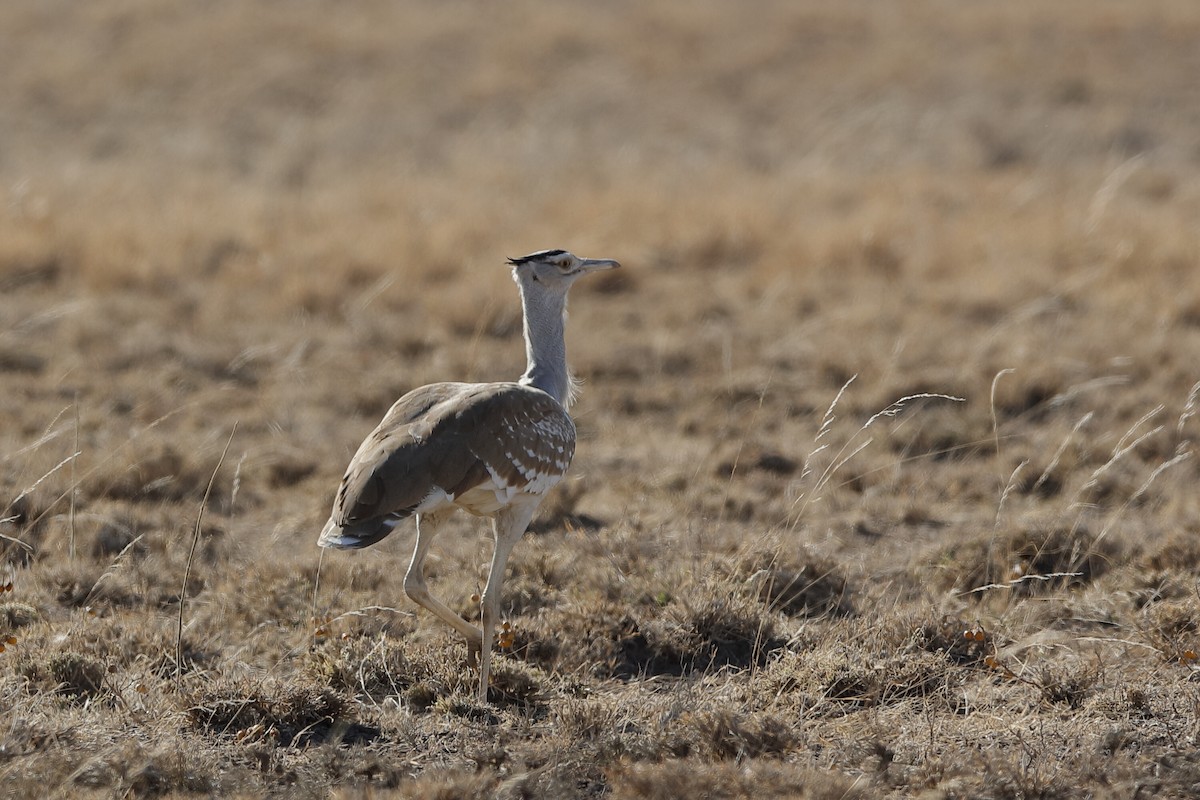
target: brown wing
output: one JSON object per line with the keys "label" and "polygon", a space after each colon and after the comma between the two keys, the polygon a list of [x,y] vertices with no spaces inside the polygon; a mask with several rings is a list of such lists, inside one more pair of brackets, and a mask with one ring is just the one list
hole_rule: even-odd
{"label": "brown wing", "polygon": [[426,498],[439,490],[455,497],[491,479],[518,489],[537,489],[540,482],[564,474],[574,452],[574,425],[560,405],[542,391],[514,383],[482,384],[440,383],[414,390],[397,401],[357,451],[348,468],[334,504],[332,518],[338,525],[348,526],[386,517],[394,519],[410,515]]}

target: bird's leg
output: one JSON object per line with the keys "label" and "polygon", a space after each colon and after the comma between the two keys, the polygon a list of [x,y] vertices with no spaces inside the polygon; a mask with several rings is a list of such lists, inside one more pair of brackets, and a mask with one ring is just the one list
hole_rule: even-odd
{"label": "bird's leg", "polygon": [[467,641],[467,655],[464,661],[464,665],[472,669],[479,669],[480,660],[481,646],[479,641],[471,639]]}
{"label": "bird's leg", "polygon": [[480,668],[480,656],[482,649],[481,645],[483,637],[483,632],[477,628],[478,633],[477,635],[466,638],[467,654],[463,665],[473,670]]}
{"label": "bird's leg", "polygon": [[487,584],[484,592],[482,610],[482,651],[479,699],[481,703],[487,704],[487,692],[489,684],[492,644],[499,611],[499,600],[507,560],[513,548],[525,532],[539,501],[540,497],[529,502],[508,507],[500,511],[493,520],[495,546]]}
{"label": "bird's leg", "polygon": [[423,524],[422,515],[416,515],[417,534],[414,552],[404,579],[404,590],[408,597],[417,604],[425,608],[461,634],[467,642],[468,654],[468,662],[473,664],[478,655],[483,637],[482,631],[465,620],[430,594],[425,584],[423,563],[435,531],[435,526],[432,519],[425,519]]}

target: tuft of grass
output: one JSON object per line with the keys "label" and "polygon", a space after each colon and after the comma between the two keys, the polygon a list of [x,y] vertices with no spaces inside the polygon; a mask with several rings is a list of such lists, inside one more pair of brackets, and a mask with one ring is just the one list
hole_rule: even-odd
{"label": "tuft of grass", "polygon": [[193,726],[210,734],[232,737],[239,741],[255,741],[277,747],[308,746],[323,743],[353,744],[369,742],[380,736],[379,728],[358,718],[358,711],[345,696],[327,687],[293,683],[282,684],[271,680],[219,679],[212,682],[189,688],[182,697],[188,719]]}
{"label": "tuft of grass", "polygon": [[747,575],[746,586],[771,609],[796,617],[846,616],[853,613],[852,594],[847,578],[833,561],[817,558],[785,564],[779,555],[765,554],[761,557],[749,559],[741,564],[739,572]]}
{"label": "tuft of grass", "polygon": [[1168,661],[1192,667],[1200,665],[1200,660],[1197,655],[1200,651],[1200,602],[1193,596],[1181,601],[1156,603],[1143,612],[1137,626],[1142,639]]}
{"label": "tuft of grass", "polygon": [[1044,526],[1034,524],[997,534],[982,535],[965,542],[952,544],[939,555],[941,581],[961,594],[982,598],[992,592],[1002,591],[1021,596],[1045,595],[1063,588],[1086,586],[1106,573],[1121,558],[1121,547],[1115,540],[1096,537],[1084,527]]}
{"label": "tuft of grass", "polygon": [[33,690],[39,692],[53,692],[81,702],[102,699],[112,699],[112,693],[106,682],[107,666],[104,662],[92,656],[74,651],[53,652],[44,658],[27,658],[21,668],[22,673]]}
{"label": "tuft of grass", "polygon": [[584,669],[594,677],[625,678],[661,674],[681,674],[684,668],[677,651],[659,641],[653,632],[646,631],[636,617],[614,603],[584,607],[568,607],[547,612],[538,617],[535,626],[518,626],[514,633],[513,655],[549,671],[570,674]]}
{"label": "tuft of grass", "polygon": [[799,673],[794,680],[794,685],[817,699],[814,712],[841,714],[852,708],[867,708],[893,703],[899,699],[934,696],[965,679],[961,673],[952,671],[950,663],[944,654],[924,651],[904,652],[878,652],[852,645],[842,649],[826,651],[799,667]]}
{"label": "tuft of grass", "polygon": [[783,640],[776,635],[775,619],[759,605],[733,592],[727,594],[718,590],[693,602],[685,602],[672,606],[668,617],[675,625],[658,627],[663,633],[663,657],[677,658],[689,671],[697,668],[708,669],[725,666],[742,668],[765,663],[770,654],[783,646]]}
{"label": "tuft of grass", "polygon": [[[354,637],[340,644],[330,643],[316,647],[307,659],[306,670],[314,678],[335,691],[359,694],[377,702],[404,694],[411,686],[423,687],[416,694],[420,699],[427,693],[437,697],[438,691],[432,688],[440,684],[430,675],[419,672],[419,667],[412,664],[401,645],[385,638],[374,640],[364,637]],[[432,699],[426,699],[420,705],[425,708],[432,703]]]}
{"label": "tuft of grass", "polygon": [[40,619],[40,614],[36,608],[25,603],[13,602],[0,603],[0,631],[7,633],[33,624]]}
{"label": "tuft of grass", "polygon": [[611,795],[615,800],[669,800],[680,797],[705,797],[714,800],[739,800],[770,795],[803,797],[815,800],[854,799],[870,796],[866,788],[843,776],[815,769],[793,765],[761,765],[752,770],[731,762],[708,762],[701,758],[694,758],[651,763],[638,763],[623,765],[610,771]]}
{"label": "tuft of grass", "polygon": [[627,679],[658,675],[675,676],[722,667],[742,668],[763,664],[771,653],[783,646],[771,613],[754,599],[742,596],[734,585],[716,593],[705,592],[688,601],[678,600],[663,607],[655,603],[633,612],[614,604],[558,609],[540,614],[531,627],[519,626],[515,629],[513,655],[558,674],[572,674],[582,669],[597,677]]}
{"label": "tuft of grass", "polygon": [[680,725],[690,731],[689,741],[683,748],[678,741],[670,745],[676,756],[697,756],[706,759],[742,761],[746,759],[771,758],[783,758],[803,743],[803,737],[794,722],[773,714],[761,713],[745,715],[724,711],[710,711],[695,714],[685,719]]}
{"label": "tuft of grass", "polygon": [[925,620],[915,627],[912,633],[912,645],[922,650],[943,654],[955,664],[966,666],[976,666],[982,664],[985,658],[994,651],[996,644],[994,637],[979,625],[954,616],[943,616],[940,620]]}
{"label": "tuft of grass", "polygon": [[1102,664],[1094,662],[1066,667],[1044,665],[1031,680],[1037,686],[1044,701],[1051,704],[1062,704],[1072,709],[1079,709],[1093,694],[1104,678],[1104,670]]}

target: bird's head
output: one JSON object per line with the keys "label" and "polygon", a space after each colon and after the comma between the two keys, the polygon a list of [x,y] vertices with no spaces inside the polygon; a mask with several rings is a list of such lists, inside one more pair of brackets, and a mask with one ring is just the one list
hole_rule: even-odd
{"label": "bird's head", "polygon": [[512,266],[514,278],[523,289],[537,288],[546,291],[566,292],[576,279],[588,273],[616,268],[621,265],[616,261],[609,259],[594,259],[580,258],[564,250],[553,249],[535,252],[521,257],[508,259],[508,264]]}

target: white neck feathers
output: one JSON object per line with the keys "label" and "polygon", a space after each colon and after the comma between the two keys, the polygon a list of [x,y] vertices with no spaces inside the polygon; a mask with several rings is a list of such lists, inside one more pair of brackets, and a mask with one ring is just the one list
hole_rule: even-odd
{"label": "white neck feathers", "polygon": [[572,384],[566,363],[565,338],[566,294],[552,291],[536,291],[520,285],[524,315],[523,325],[527,358],[527,369],[519,381],[544,391],[565,407],[569,405],[572,393]]}

